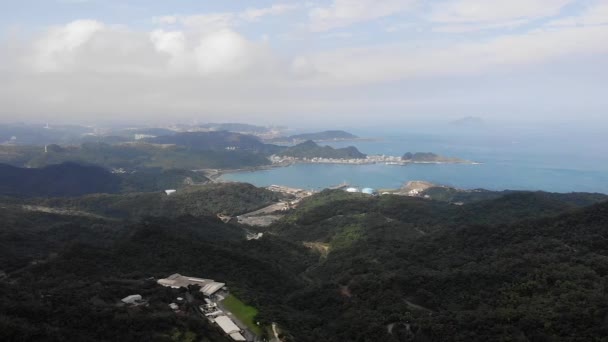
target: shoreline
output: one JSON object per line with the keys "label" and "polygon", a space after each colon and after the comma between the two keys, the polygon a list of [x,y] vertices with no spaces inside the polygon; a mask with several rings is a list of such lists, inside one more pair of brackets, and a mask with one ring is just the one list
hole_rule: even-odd
{"label": "shoreline", "polygon": [[[330,139],[316,140],[312,140],[313,142],[318,143],[327,143],[350,142],[371,142],[384,141],[384,138],[349,138],[347,139]],[[306,140],[300,140],[296,142],[290,141],[274,141],[276,142],[269,141],[264,142],[274,144],[281,146],[294,146],[301,143],[305,142]]]}
{"label": "shoreline", "polygon": [[222,180],[220,179],[224,174],[235,173],[258,172],[257,171],[271,170],[277,168],[287,167],[298,164],[322,164],[326,165],[330,164],[337,165],[353,165],[357,166],[362,165],[367,165],[384,164],[388,166],[407,166],[413,164],[432,164],[439,165],[448,164],[471,165],[482,165],[483,163],[468,161],[464,160],[460,161],[415,161],[389,162],[361,159],[361,162],[335,161],[317,161],[295,160],[285,161],[264,165],[235,169],[204,169],[194,170],[197,172],[203,172],[210,181],[214,183],[231,182],[228,180]]}

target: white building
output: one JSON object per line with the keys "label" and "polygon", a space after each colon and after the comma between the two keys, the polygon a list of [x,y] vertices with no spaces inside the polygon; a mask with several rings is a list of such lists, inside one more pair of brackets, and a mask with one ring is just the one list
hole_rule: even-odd
{"label": "white building", "polygon": [[171,189],[167,190],[165,190],[166,195],[171,195],[177,192],[175,191],[177,190]]}
{"label": "white building", "polygon": [[220,328],[235,341],[246,341],[245,337],[241,333],[240,328],[227,316],[220,316],[215,318],[215,323],[217,323]]}
{"label": "white building", "polygon": [[240,328],[227,316],[220,316],[216,318],[215,317],[215,321],[218,325],[225,333],[229,335],[235,333],[240,333]]}
{"label": "white building", "polygon": [[233,333],[229,335],[234,341],[246,341],[245,337],[240,333]]}
{"label": "white building", "polygon": [[169,278],[160,279],[156,282],[160,285],[173,288],[188,287],[188,285],[197,285],[201,287],[200,291],[206,296],[210,296],[217,292],[225,286],[225,283],[217,282],[211,279],[207,279],[183,276],[177,273],[167,277]]}
{"label": "white building", "polygon": [[134,294],[136,295],[131,295],[124,298],[121,301],[126,304],[134,304],[137,302],[142,300],[142,296],[138,294]]}

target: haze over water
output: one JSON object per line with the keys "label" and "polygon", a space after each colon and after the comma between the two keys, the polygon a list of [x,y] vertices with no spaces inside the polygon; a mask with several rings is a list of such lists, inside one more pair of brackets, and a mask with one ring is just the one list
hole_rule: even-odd
{"label": "haze over water", "polygon": [[221,179],[251,183],[258,186],[277,184],[309,189],[320,189],[344,182],[357,186],[380,189],[397,188],[409,181],[420,180],[466,189],[482,188],[492,190],[540,190],[554,192],[597,192],[608,193],[608,156],[606,152],[606,138],[586,132],[577,135],[568,129],[557,129],[548,134],[546,129],[542,135],[531,129],[508,129],[510,130],[456,131],[443,130],[431,133],[422,133],[410,130],[402,132],[354,132],[360,136],[382,138],[376,141],[356,141],[329,143],[333,147],[355,146],[365,154],[401,155],[406,152],[433,152],[441,155],[461,158],[483,163],[479,165],[440,164],[413,164],[405,166],[377,164],[371,165],[301,164],[276,169],[226,174]]}

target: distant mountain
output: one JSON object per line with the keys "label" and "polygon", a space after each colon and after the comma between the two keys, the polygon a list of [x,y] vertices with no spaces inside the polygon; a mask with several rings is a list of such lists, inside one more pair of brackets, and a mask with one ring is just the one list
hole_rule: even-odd
{"label": "distant mountain", "polygon": [[354,139],[358,138],[357,136],[345,131],[339,130],[330,130],[314,133],[309,133],[294,135],[288,137],[293,140],[311,140],[315,141],[330,140],[339,140]]}
{"label": "distant mountain", "polygon": [[4,195],[23,196],[51,196],[55,197],[64,196],[75,196],[94,193],[115,193],[120,191],[121,180],[118,176],[114,175],[105,169],[97,166],[87,166],[74,163],[65,163],[57,165],[53,165],[38,169],[32,168],[20,168],[4,164],[0,164],[0,194]]}
{"label": "distant mountain", "polygon": [[153,138],[145,139],[146,142],[157,144],[172,144],[186,147],[198,150],[241,150],[258,152],[263,153],[273,153],[278,152],[281,148],[277,146],[263,143],[255,136],[225,131],[214,131],[212,132],[186,132],[168,136],[161,136]]}
{"label": "distant mountain", "polygon": [[409,183],[401,189],[411,194],[410,190],[417,190],[417,197],[426,197],[433,200],[464,204],[501,198],[508,199],[514,199],[513,202],[518,201],[524,203],[518,195],[523,196],[533,197],[540,202],[542,199],[546,203],[550,201],[558,201],[566,205],[579,207],[591,205],[600,202],[608,200],[608,195],[596,193],[552,193],[540,192],[518,191],[512,190],[494,191],[483,189],[460,189],[447,186],[440,186],[435,184],[424,182],[414,181]]}
{"label": "distant mountain", "polygon": [[123,136],[127,136],[131,138],[135,138],[139,135],[144,136],[161,136],[172,135],[176,133],[175,131],[169,129],[163,128],[136,128],[132,129],[126,129],[116,132],[117,135]]}
{"label": "distant mountain", "polygon": [[16,145],[42,145],[54,143],[69,143],[78,142],[84,134],[89,134],[93,132],[92,128],[80,126],[74,126],[64,125],[60,126],[40,124],[0,124],[0,144],[9,143]]}
{"label": "distant mountain", "polygon": [[470,116],[455,120],[450,122],[450,125],[456,126],[467,127],[477,127],[485,125],[485,121],[481,118],[479,117]]}
{"label": "distant mountain", "polygon": [[284,144],[297,144],[306,141],[311,140],[317,142],[327,141],[346,140],[358,139],[359,137],[348,132],[340,130],[330,130],[326,131],[312,133],[308,133],[293,135],[286,137],[280,137],[269,140],[269,142],[279,143]]}
{"label": "distant mountain", "polygon": [[261,126],[239,123],[207,123],[209,124],[204,124],[199,127],[215,131],[226,131],[243,133],[256,134],[260,134],[269,132],[269,128]]}
{"label": "distant mountain", "polygon": [[329,146],[321,146],[310,140],[289,148],[277,154],[279,156],[299,158],[322,158],[345,159],[359,159],[366,158],[366,155],[362,153],[355,147],[351,146],[343,148],[333,148]]}
{"label": "distant mountain", "polygon": [[[0,145],[0,163],[21,167],[41,167],[71,161],[87,164],[99,165],[109,169],[122,168],[129,171],[154,168],[192,170],[205,169],[234,169],[266,165],[270,163],[265,154],[247,150],[207,149],[192,148],[185,146],[160,146],[143,142],[108,145],[103,143],[85,143],[80,146],[66,146],[48,145],[46,154],[44,146],[6,146]],[[280,147],[270,145],[268,149],[269,154],[279,151]]]}

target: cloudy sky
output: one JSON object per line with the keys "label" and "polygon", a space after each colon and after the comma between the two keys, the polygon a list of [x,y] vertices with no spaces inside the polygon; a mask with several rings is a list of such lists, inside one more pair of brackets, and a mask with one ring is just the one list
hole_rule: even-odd
{"label": "cloudy sky", "polygon": [[116,121],[163,122],[214,121],[242,121],[267,124],[334,123],[349,120],[363,124],[383,122],[397,123],[423,119],[446,120],[472,115],[492,120],[520,120],[524,121],[569,120],[606,121],[608,101],[608,0],[349,0],[301,1],[99,0],[0,0],[0,121],[52,121],[85,123]]}

